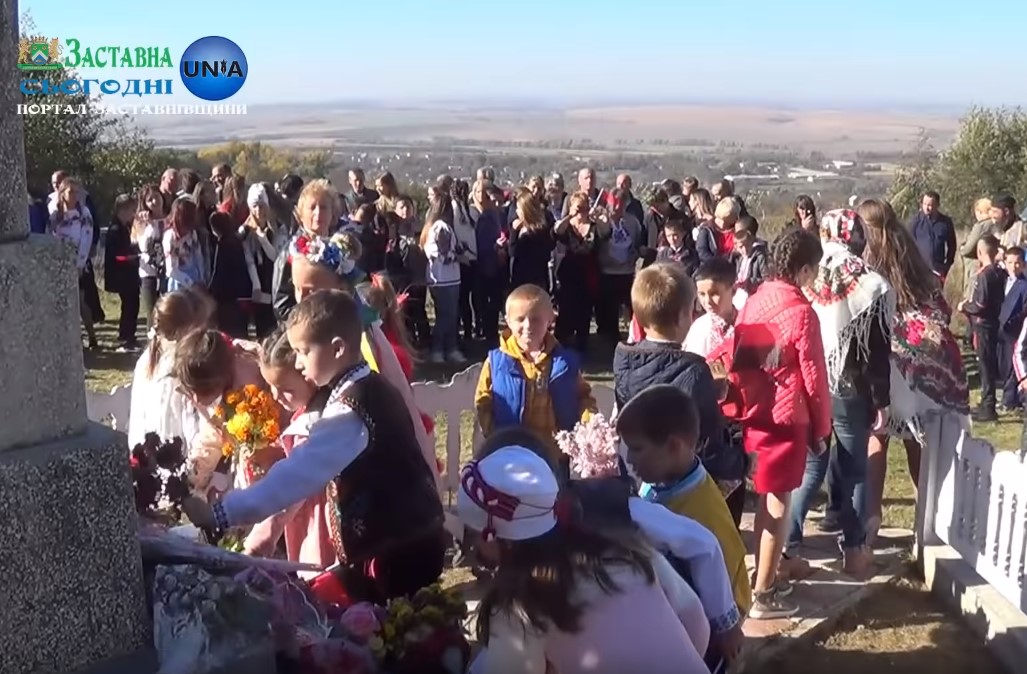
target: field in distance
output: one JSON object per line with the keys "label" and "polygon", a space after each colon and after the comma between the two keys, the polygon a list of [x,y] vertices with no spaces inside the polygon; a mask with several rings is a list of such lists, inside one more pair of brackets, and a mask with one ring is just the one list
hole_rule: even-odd
{"label": "field in distance", "polygon": [[170,116],[136,117],[162,146],[197,147],[223,142],[228,138],[301,147],[325,147],[337,142],[345,144],[414,146],[447,140],[455,145],[471,148],[501,143],[551,144],[569,140],[586,141],[593,147],[652,152],[686,151],[728,142],[744,146],[771,145],[798,151],[819,151],[831,157],[857,152],[897,152],[910,148],[923,128],[938,148],[949,144],[960,123],[957,114],[893,110],[793,109],[738,105],[641,105],[610,107],[548,108],[473,108],[469,106],[398,107],[362,107],[327,104],[306,105],[250,105],[246,116],[202,117]]}

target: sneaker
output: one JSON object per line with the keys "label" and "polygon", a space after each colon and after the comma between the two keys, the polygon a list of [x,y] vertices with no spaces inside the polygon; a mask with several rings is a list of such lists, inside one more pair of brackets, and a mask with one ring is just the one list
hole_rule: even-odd
{"label": "sneaker", "polygon": [[998,420],[998,415],[994,409],[979,409],[972,412],[971,417],[973,421],[982,422],[993,422]]}
{"label": "sneaker", "polygon": [[841,533],[841,527],[839,522],[834,517],[826,516],[816,523],[815,527],[819,532],[827,534],[836,534]]}
{"label": "sneaker", "polygon": [[[776,594],[780,597],[786,597],[792,593],[794,589],[794,583],[790,580],[779,576],[772,587],[770,591]],[[750,587],[755,587],[756,583],[756,572],[754,571],[750,576]]]}
{"label": "sneaker", "polygon": [[444,356],[441,352],[433,351],[430,355],[429,359],[431,363],[436,364],[443,364],[447,361]]}
{"label": "sneaker", "polygon": [[463,353],[457,349],[452,350],[446,355],[445,360],[451,363],[458,364],[462,364],[467,362],[467,360]]}
{"label": "sneaker", "polygon": [[796,614],[800,608],[796,605],[784,600],[778,592],[772,590],[756,594],[749,612],[749,618],[760,620],[768,620],[788,618]]}

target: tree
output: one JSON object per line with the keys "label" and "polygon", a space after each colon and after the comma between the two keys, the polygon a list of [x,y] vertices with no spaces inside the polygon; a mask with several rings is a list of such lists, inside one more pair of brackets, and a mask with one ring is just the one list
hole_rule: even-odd
{"label": "tree", "polygon": [[297,151],[282,150],[261,142],[232,141],[228,143],[203,149],[197,155],[203,161],[210,164],[226,163],[232,166],[235,173],[246,176],[248,182],[274,182],[287,173],[296,173],[306,180],[325,177],[329,174],[334,164],[331,151],[325,150]]}
{"label": "tree", "polygon": [[934,172],[938,157],[925,130],[921,128],[918,134],[918,140],[908,162],[899,167],[893,180],[888,197],[899,218],[904,221],[918,209],[922,194],[930,189],[935,177]]}

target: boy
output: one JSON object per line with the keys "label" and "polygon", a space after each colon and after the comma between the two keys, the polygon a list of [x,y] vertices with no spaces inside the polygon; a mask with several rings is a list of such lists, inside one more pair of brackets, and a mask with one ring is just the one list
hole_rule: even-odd
{"label": "boy", "polygon": [[193,524],[222,532],[234,527],[260,522],[280,511],[328,489],[331,539],[343,564],[330,570],[328,579],[337,581],[353,601],[382,602],[394,597],[410,594],[437,581],[443,567],[446,543],[441,502],[431,472],[422,455],[407,408],[398,391],[367,366],[361,354],[362,326],[358,304],[346,291],[321,290],[305,298],[291,311],[286,328],[289,343],[296,353],[296,368],[319,388],[306,409],[315,416],[306,441],[286,458],[275,463],[261,480],[244,489],[233,490],[212,506],[199,499],[189,499],[183,506]]}
{"label": "boy", "polygon": [[[701,264],[695,275],[695,280],[698,302],[705,313],[693,322],[684,341],[685,350],[707,359],[708,362],[716,362],[730,357],[730,342],[737,313],[734,301],[736,288],[735,281],[735,266],[726,258],[713,258]],[[725,362],[726,370],[730,370],[730,362]]]}
{"label": "boy", "polygon": [[694,247],[688,239],[688,226],[685,215],[673,210],[668,216],[663,226],[663,237],[667,243],[658,248],[655,262],[672,262],[681,265],[688,275],[693,275],[698,262]]}
{"label": "boy", "polygon": [[769,275],[769,256],[767,243],[761,239],[757,238],[759,224],[757,220],[749,214],[740,217],[734,228],[735,248],[738,255],[736,267],[736,278],[735,287],[740,291],[735,294],[735,304],[737,308],[741,308],[747,298],[752,295]]}
{"label": "boy", "polygon": [[975,421],[997,421],[996,404],[996,385],[999,370],[997,354],[999,335],[999,319],[1004,298],[1007,273],[997,265],[999,248],[999,240],[989,234],[981,238],[976,249],[980,270],[974,279],[973,289],[970,300],[964,300],[958,305],[958,309],[968,315],[975,337],[977,354],[980,365],[982,395],[979,407],[972,415]]}
{"label": "boy", "polygon": [[1026,266],[1023,248],[1014,246],[1005,251],[1004,264],[1007,275],[1004,298],[999,317],[1000,329],[998,347],[999,380],[1003,385],[1003,406],[1009,410],[1020,409],[1017,377],[1013,367],[1015,344],[1023,326],[1027,304],[1027,282],[1022,275]]}
{"label": "boy", "polygon": [[670,385],[657,385],[642,391],[620,410],[616,424],[618,433],[627,448],[627,460],[643,483],[639,493],[644,500],[661,504],[674,513],[694,519],[712,532],[720,543],[736,603],[743,616],[747,614],[751,604],[751,590],[745,562],[746,550],[739,531],[715,481],[706,470],[696,453],[701,435],[701,416],[693,399],[678,388]]}
{"label": "boy", "polygon": [[654,385],[670,384],[687,394],[693,399],[700,416],[697,439],[700,457],[710,474],[730,500],[731,513],[736,525],[740,523],[745,494],[739,488],[744,480],[747,467],[746,456],[740,447],[732,446],[724,417],[719,406],[718,387],[704,357],[683,350],[681,345],[689,331],[695,300],[695,290],[692,281],[675,265],[659,263],[640,271],[631,289],[632,309],[646,337],[635,345],[619,344],[615,352],[613,367],[617,409],[621,409],[640,392]]}
{"label": "boy", "polygon": [[483,365],[475,396],[475,405],[478,421],[485,437],[502,428],[522,425],[545,439],[556,459],[561,456],[553,435],[560,430],[570,431],[580,421],[597,410],[589,386],[582,376],[578,356],[572,351],[563,348],[549,332],[554,319],[554,310],[548,293],[538,286],[527,284],[514,289],[507,298],[505,315],[508,328],[501,337],[499,348],[490,351]]}
{"label": "boy", "polygon": [[106,292],[119,294],[121,309],[118,334],[119,342],[118,352],[134,351],[138,349],[136,332],[140,306],[141,281],[139,274],[139,248],[131,241],[131,232],[136,211],[136,200],[128,194],[120,194],[115,201],[113,221],[108,229],[105,248],[104,277]]}

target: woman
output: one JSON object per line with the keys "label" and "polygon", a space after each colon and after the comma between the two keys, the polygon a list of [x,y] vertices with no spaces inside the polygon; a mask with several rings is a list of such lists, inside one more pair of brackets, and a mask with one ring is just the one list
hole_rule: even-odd
{"label": "woman", "polygon": [[511,226],[511,289],[526,284],[534,284],[550,292],[550,262],[554,247],[553,231],[548,223],[546,213],[541,201],[533,192],[523,187],[519,192],[516,202],[516,217]]}
{"label": "woman", "polygon": [[812,198],[807,195],[801,195],[796,198],[793,211],[794,215],[792,222],[788,225],[799,227],[810,232],[816,233],[818,227],[816,211],[815,205]]}
{"label": "woman", "polygon": [[490,349],[497,347],[499,335],[498,328],[500,315],[504,309],[504,303],[509,282],[509,239],[504,210],[500,207],[503,192],[486,180],[477,180],[472,195],[471,215],[474,220],[475,248],[477,259],[477,283],[471,298],[476,302],[474,308],[482,338]]}
{"label": "woman", "polygon": [[568,197],[568,216],[560,220],[554,228],[555,239],[564,247],[565,253],[557,269],[557,304],[561,308],[556,320],[555,335],[559,343],[586,354],[594,303],[598,290],[598,267],[597,256],[599,242],[609,235],[609,220],[597,210],[591,213],[588,194],[579,190]]}
{"label": "woman", "polygon": [[222,193],[222,201],[218,207],[219,212],[228,213],[236,226],[242,226],[250,215],[247,206],[247,189],[245,176],[233,174],[226,181]]}
{"label": "woman", "polygon": [[58,187],[57,194],[56,208],[50,216],[48,230],[50,234],[71,244],[75,251],[75,262],[78,273],[78,301],[81,320],[87,334],[89,350],[98,348],[94,324],[94,313],[87,296],[88,284],[93,281],[90,277],[90,261],[94,235],[94,225],[90,211],[80,198],[82,191],[77,179],[65,178]]}
{"label": "woman", "polygon": [[163,198],[157,185],[148,185],[141,188],[137,201],[138,210],[131,230],[131,241],[139,248],[140,254],[139,272],[141,285],[140,294],[141,309],[146,317],[148,330],[152,325],[152,312],[161,293],[165,275],[165,259],[163,249],[164,222],[163,215]]}
{"label": "woman", "polygon": [[216,322],[218,329],[236,339],[246,339],[248,335],[248,317],[247,310],[252,300],[252,287],[247,266],[247,253],[229,214],[216,212],[210,216],[210,228],[213,232],[212,255],[212,272],[209,284],[209,290],[217,306],[217,318]]}
{"label": "woman", "polygon": [[432,333],[433,342],[430,358],[433,363],[440,364],[448,361],[459,365],[467,361],[458,347],[460,285],[461,281],[460,248],[453,226],[455,216],[451,198],[439,189],[431,203],[419,241],[428,261],[427,284],[435,310],[435,323]]}
{"label": "woman", "polygon": [[205,180],[201,180],[196,186],[192,194],[193,201],[197,204],[198,214],[198,223],[200,223],[200,229],[210,232],[209,222],[211,214],[217,211],[217,197],[214,185],[211,181]]}
{"label": "woman", "polygon": [[[893,376],[892,397],[888,430],[902,438],[906,451],[908,468],[915,492],[919,481],[920,453],[924,444],[923,431],[925,416],[933,411],[950,414],[968,428],[969,400],[968,387],[959,346],[950,329],[951,311],[945,301],[937,278],[920,254],[910,232],[899,221],[891,205],[886,201],[866,200],[856,209],[866,226],[867,238],[866,260],[895,290],[896,308],[891,337],[891,366],[899,376]],[[871,546],[881,523],[883,487],[887,470],[888,432],[879,432],[869,441],[866,507],[867,519],[867,543]]]}
{"label": "woman", "polygon": [[195,286],[206,286],[209,276],[209,270],[197,232],[197,207],[190,197],[179,197],[174,201],[166,223],[163,239],[163,245],[168,292]]}
{"label": "woman", "polygon": [[377,213],[386,214],[394,211],[397,199],[401,196],[394,176],[389,172],[384,172],[377,177],[375,181],[375,188],[380,196],[376,202]]}
{"label": "woman", "polygon": [[249,189],[247,196],[248,216],[241,231],[247,271],[251,286],[251,305],[250,310],[253,317],[257,338],[262,339],[270,334],[275,328],[277,324],[271,304],[275,261],[283,250],[284,251],[288,242],[282,227],[276,222],[271,211],[268,194],[263,184],[254,184]]}
{"label": "woman", "polygon": [[460,250],[459,257],[461,276],[459,306],[459,313],[464,342],[468,345],[475,339],[481,339],[483,335],[481,316],[476,309],[481,305],[475,290],[478,284],[477,261],[478,256],[475,229],[476,219],[471,210],[470,187],[465,180],[457,180],[453,186],[452,202],[454,211],[454,220],[453,227]]}
{"label": "woman", "polygon": [[859,256],[865,251],[866,238],[863,223],[855,211],[841,209],[828,212],[819,227],[824,252],[816,279],[806,292],[818,317],[827,364],[832,406],[833,435],[829,453],[808,456],[802,485],[796,492],[789,546],[797,548],[802,543],[803,523],[812,501],[826,475],[829,485],[828,516],[839,526],[844,572],[859,578],[866,574],[874,557],[865,544],[865,480],[867,451],[871,432],[881,432],[887,423],[890,400],[890,327],[894,319],[895,301],[894,292],[883,277],[871,270]]}
{"label": "woman", "polygon": [[692,231],[692,239],[698,241],[699,228],[704,224],[712,224],[715,218],[715,205],[712,197],[709,191],[704,188],[698,188],[690,194],[688,203],[694,219],[695,225]]}

